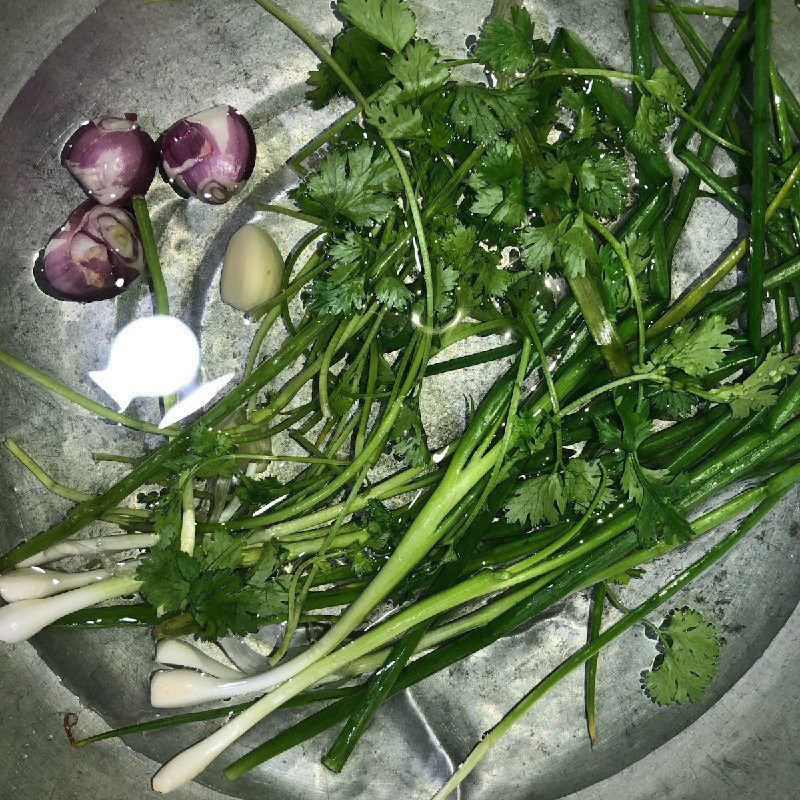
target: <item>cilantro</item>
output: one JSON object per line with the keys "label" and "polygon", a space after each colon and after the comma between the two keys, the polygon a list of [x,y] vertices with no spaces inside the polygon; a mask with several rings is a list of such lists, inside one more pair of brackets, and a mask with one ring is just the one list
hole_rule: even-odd
{"label": "cilantro", "polygon": [[377,103],[368,107],[365,116],[368,123],[379,129],[382,135],[388,139],[410,139],[424,136],[424,123],[420,110],[407,104],[399,103],[400,90],[395,86],[391,86],[384,91],[379,98]]}
{"label": "cilantro", "polygon": [[564,481],[557,472],[531,478],[522,483],[506,505],[506,518],[511,522],[536,526],[544,522],[552,524],[558,521],[562,516],[566,507],[566,502],[564,492]]}
{"label": "cilantro", "polygon": [[426,40],[420,40],[409,43],[402,51],[395,54],[390,61],[389,70],[402,87],[402,99],[414,99],[443,85],[449,77],[450,73],[448,68],[439,62],[440,57],[439,50]]}
{"label": "cilantro", "polygon": [[[190,442],[188,448],[179,454],[165,462],[165,468],[173,472],[178,473],[194,468],[196,477],[203,477],[208,474],[203,467],[204,462],[231,455],[236,452],[236,446],[233,440],[224,432],[214,429],[193,427],[190,432]],[[228,473],[235,469],[235,463],[232,459],[228,461],[218,461],[209,465],[209,469],[215,474],[223,474]]]}
{"label": "cilantro", "polygon": [[408,289],[404,283],[394,276],[384,276],[379,279],[376,284],[376,296],[379,301],[389,308],[400,310],[407,308],[413,297],[412,292]]}
{"label": "cilantro", "polygon": [[534,90],[529,84],[520,84],[508,89],[494,89],[478,84],[463,84],[456,87],[450,112],[450,116],[457,133],[468,138],[475,143],[489,143],[495,140],[505,132],[517,131],[523,126],[531,113],[534,102]]}
{"label": "cilantro", "polygon": [[521,256],[526,267],[532,271],[544,273],[548,271],[561,239],[570,221],[566,218],[557,223],[552,223],[539,226],[530,226],[523,231],[521,237]]}
{"label": "cilantro", "polygon": [[526,211],[522,156],[517,143],[500,140],[489,149],[475,172],[470,178],[469,183],[476,193],[476,198],[470,210],[474,214],[514,227],[522,223],[525,219]]}
{"label": "cilantro", "polygon": [[601,153],[599,157],[584,160],[580,167],[578,178],[582,189],[581,200],[581,208],[588,213],[607,218],[615,218],[619,216],[624,206],[624,200],[630,189],[630,168],[625,160],[611,154]]}
{"label": "cilantro", "polygon": [[664,474],[660,471],[644,470],[635,458],[631,460],[639,486],[640,495],[639,502],[640,508],[636,524],[638,536],[643,547],[648,547],[660,540],[668,542],[684,542],[692,538],[693,534],[692,528],[683,516],[676,509],[676,500],[685,494],[685,481],[681,475],[668,483],[659,483],[656,479],[663,480]]}
{"label": "cilantro", "polygon": [[528,269],[538,272],[545,272],[550,269],[553,257],[569,278],[579,277],[586,274],[587,265],[597,261],[598,255],[594,239],[587,228],[582,216],[578,213],[573,220],[568,216],[559,221],[539,226],[530,226],[521,233],[521,254],[523,262]]}
{"label": "cilantro", "polygon": [[430,463],[431,457],[424,428],[422,424],[418,403],[415,399],[410,398],[403,402],[392,429],[393,452],[400,459],[412,466],[425,466]]}
{"label": "cilantro", "polygon": [[173,547],[153,549],[147,558],[143,560],[137,569],[137,579],[142,581],[141,592],[154,607],[161,608],[167,613],[180,611],[189,597],[192,587],[200,577],[200,564],[191,556]]}
{"label": "cilantro", "polygon": [[258,626],[254,618],[260,605],[257,591],[246,586],[241,575],[229,570],[211,571],[193,584],[189,600],[192,617],[199,626],[202,638],[215,639],[227,634],[242,635],[257,630]]}
{"label": "cilantro", "polygon": [[[556,523],[562,518],[567,508],[571,506],[580,511],[586,511],[598,490],[601,471],[597,462],[590,462],[576,457],[567,462],[562,475],[558,470],[551,473],[529,478],[522,483],[506,505],[506,517],[509,521],[536,526],[543,522]],[[607,500],[605,488],[597,508],[600,508]]]}
{"label": "cilantro", "polygon": [[651,397],[651,407],[656,418],[665,420],[678,421],[688,418],[692,416],[697,402],[693,395],[679,390],[666,389],[655,393]]}
{"label": "cilantro", "polygon": [[356,276],[350,279],[338,282],[319,279],[315,280],[312,287],[313,297],[312,307],[320,314],[351,316],[364,308],[366,304],[365,276]]}
{"label": "cilantro", "polygon": [[578,215],[572,224],[561,237],[556,254],[567,276],[573,278],[585,275],[588,263],[593,263],[598,258],[594,239],[587,228],[582,215]]}
{"label": "cilantro", "polygon": [[[389,78],[389,60],[381,51],[377,42],[358,29],[350,26],[335,37],[331,53],[334,59],[350,77],[364,95],[369,96],[379,89]],[[315,109],[323,108],[335,95],[349,95],[348,91],[339,78],[327,64],[321,63],[308,75],[307,84],[311,87],[306,94]]]}
{"label": "cilantro", "polygon": [[333,238],[328,246],[327,255],[334,265],[351,264],[357,264],[364,261],[369,256],[371,249],[369,241],[353,231],[347,231],[339,238]]}
{"label": "cilantro", "polygon": [[376,149],[366,143],[346,152],[336,151],[327,156],[320,165],[318,173],[312,175],[291,194],[301,209],[330,221],[342,217],[360,226],[366,226],[384,219],[396,204],[396,197],[401,187],[398,172],[388,153]]}
{"label": "cilantro", "polygon": [[444,292],[457,288],[460,294],[461,305],[468,307],[480,303],[485,299],[502,295],[513,280],[511,274],[500,265],[500,252],[482,247],[477,230],[458,221],[448,221],[448,229],[435,244],[433,251],[441,272],[440,280],[436,282]]}
{"label": "cilantro", "polygon": [[513,6],[510,10],[510,22],[498,16],[492,16],[484,26],[482,33],[475,46],[475,57],[495,74],[511,78],[518,74],[531,70],[536,62],[537,55],[542,52],[541,43],[535,39],[534,25],[529,13],[524,7]]}
{"label": "cilantro", "polygon": [[666,67],[659,67],[654,70],[652,77],[644,82],[645,89],[655,99],[674,111],[681,109],[685,102],[684,90],[676,77]]}
{"label": "cilantro", "polygon": [[631,580],[642,578],[641,577],[645,574],[643,569],[633,567],[619,573],[608,579],[610,583],[621,586],[627,586]]}
{"label": "cilantro", "polygon": [[690,608],[684,607],[673,611],[656,630],[659,638],[660,653],[656,658],[652,668],[646,679],[646,691],[653,701],[662,706],[676,702],[681,704],[701,699],[716,671],[720,650],[720,644],[714,625],[705,620],[700,613]]}
{"label": "cilantro", "polygon": [[338,6],[342,15],[367,35],[395,52],[401,51],[416,34],[416,19],[406,0],[340,0]]}
{"label": "cilantro", "polygon": [[573,180],[573,176],[568,165],[555,159],[550,153],[544,157],[545,169],[535,168],[527,172],[526,181],[526,197],[530,206],[536,208],[546,205],[554,206],[563,210],[571,209],[571,201],[569,195]]}
{"label": "cilantro", "polygon": [[674,119],[676,113],[683,105],[685,101],[683,90],[680,84],[672,73],[662,67],[655,69],[652,78],[644,82],[644,88],[647,92],[640,100],[636,115],[633,134],[637,138],[647,141],[656,142],[661,140],[665,134],[668,127]]}
{"label": "cilantro", "polygon": [[607,447],[626,452],[620,479],[621,487],[631,500],[640,506],[636,526],[639,538],[643,547],[650,547],[656,540],[685,541],[693,536],[692,528],[675,507],[677,499],[683,495],[685,482],[683,476],[677,476],[670,481],[668,471],[647,469],[640,464],[637,453],[639,447],[652,431],[648,402],[637,403],[635,392],[623,391],[614,395],[616,409],[622,423],[622,432],[604,418],[595,419],[595,424],[601,442]]}
{"label": "cilantro", "polygon": [[687,323],[676,328],[669,340],[659,345],[652,357],[652,362],[658,365],[666,365],[682,371],[691,377],[703,377],[721,366],[726,351],[733,342],[733,336],[727,332],[727,324],[722,317],[716,316],[702,320],[698,323]]}
{"label": "cilantro", "polygon": [[259,479],[242,474],[238,476],[234,492],[236,496],[240,501],[244,511],[253,511],[275,500],[283,494],[283,485],[274,476],[267,476]]}
{"label": "cilantro", "polygon": [[525,411],[518,414],[514,422],[513,437],[513,444],[527,454],[533,454],[543,450],[549,439],[549,433],[543,423],[544,419],[541,414],[535,414],[530,411]]}
{"label": "cilantro", "polygon": [[597,133],[597,117],[585,106],[580,108],[572,137],[576,141],[582,141],[592,139]]}
{"label": "cilantro", "polygon": [[784,378],[794,375],[798,370],[798,358],[792,354],[785,354],[773,347],[766,355],[762,362],[755,371],[741,382],[724,385],[708,392],[720,402],[729,404],[734,418],[741,418],[762,407],[773,405],[777,398],[776,394],[777,386]]}

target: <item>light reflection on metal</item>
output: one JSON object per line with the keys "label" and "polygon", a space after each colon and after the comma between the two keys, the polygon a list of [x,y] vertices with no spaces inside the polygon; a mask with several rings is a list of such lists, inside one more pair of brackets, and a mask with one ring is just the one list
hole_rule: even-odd
{"label": "light reflection on metal", "polygon": [[185,389],[189,392],[161,419],[160,428],[172,425],[201,408],[234,378],[231,373],[198,386],[195,382],[200,362],[200,349],[196,336],[187,325],[171,315],[156,315],[135,320],[118,332],[111,346],[108,363],[105,369],[90,372],[89,377],[124,411],[133,399],[139,397],[164,397]]}

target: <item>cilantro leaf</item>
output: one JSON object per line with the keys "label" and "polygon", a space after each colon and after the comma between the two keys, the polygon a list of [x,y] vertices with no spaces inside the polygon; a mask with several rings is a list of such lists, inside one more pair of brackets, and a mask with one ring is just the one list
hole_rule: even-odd
{"label": "cilantro leaf", "polygon": [[416,22],[414,14],[406,0],[340,0],[338,6],[341,13],[354,25],[369,36],[395,52],[399,52],[416,35]]}
{"label": "cilantro leaf", "polygon": [[526,211],[522,156],[519,147],[516,143],[499,140],[487,152],[477,170],[470,176],[469,185],[476,191],[476,198],[470,210],[474,214],[514,227],[522,223],[525,219]]}
{"label": "cilantro leaf", "polygon": [[535,414],[529,410],[518,414],[514,422],[512,445],[522,449],[527,454],[533,454],[544,449],[549,438],[549,433],[544,424],[544,417],[540,414]]}
{"label": "cilantro leaf", "polygon": [[659,345],[652,357],[653,364],[666,365],[682,371],[691,377],[703,377],[721,366],[726,350],[730,348],[734,338],[727,331],[727,323],[721,316],[715,316],[694,323],[690,322],[677,327],[669,340]]}
{"label": "cilantro leaf", "polygon": [[366,119],[370,124],[379,129],[384,137],[390,139],[411,139],[421,137],[424,133],[424,121],[419,108],[399,102],[400,90],[397,86],[389,86],[380,96],[377,102],[370,105],[367,109],[365,115]]}
{"label": "cilantro leaf", "polygon": [[409,466],[425,466],[430,463],[431,457],[424,428],[421,419],[418,403],[414,398],[407,400],[403,403],[393,426],[391,436],[394,442],[393,451],[397,457],[409,464]]}
{"label": "cilantro leaf", "polygon": [[513,280],[511,274],[501,266],[500,252],[482,247],[477,231],[474,227],[464,225],[456,220],[448,220],[447,231],[434,245],[434,251],[438,264],[442,271],[441,278],[437,283],[442,284],[444,289],[457,287],[462,305],[467,306],[482,302],[486,298],[502,295]]}
{"label": "cilantro leaf", "polygon": [[[381,50],[377,42],[355,27],[348,27],[335,37],[331,52],[333,58],[351,78],[362,93],[367,97],[377,91],[389,78],[389,60]],[[327,64],[321,63],[309,75],[307,83],[310,87],[306,95],[316,110],[322,108],[336,95],[349,95],[348,91],[339,78]]]}
{"label": "cilantro leaf", "polygon": [[[600,466],[597,461],[588,461],[582,458],[571,458],[564,467],[564,481],[565,495],[569,503],[573,504],[579,511],[585,511],[590,505],[598,490],[601,474]],[[606,478],[606,484],[598,501],[597,508],[602,508],[611,497]]]}
{"label": "cilantro leaf", "polygon": [[644,82],[645,89],[657,100],[672,110],[676,110],[682,107],[685,101],[684,90],[677,78],[666,67],[657,67],[650,78]]}
{"label": "cilantro leaf", "polygon": [[798,358],[792,354],[785,354],[773,347],[766,355],[762,362],[755,371],[741,382],[723,385],[710,392],[720,402],[729,404],[734,418],[745,417],[758,408],[773,405],[777,398],[776,392],[777,386],[784,378],[795,374],[798,370]]}
{"label": "cilantro leaf", "polygon": [[[580,511],[585,511],[591,503],[599,487],[601,472],[598,462],[588,462],[584,459],[574,458],[565,465],[563,475],[557,471],[528,479],[521,484],[506,505],[506,517],[509,521],[536,526],[543,522],[554,523],[561,519],[567,507],[573,506]],[[604,488],[598,507],[606,501]]]}
{"label": "cilantro leaf", "polygon": [[141,592],[154,607],[161,608],[167,613],[181,610],[189,596],[192,587],[199,577],[201,569],[199,563],[191,556],[173,546],[150,550],[149,556],[142,560],[136,571],[137,579],[142,581]]}
{"label": "cilantro leaf", "polygon": [[647,93],[641,97],[634,124],[634,136],[642,140],[654,142],[660,141],[666,133],[666,129],[672,122],[678,109],[682,107],[685,101],[683,89],[673,74],[663,67],[659,67],[654,72],[652,77],[643,83]]}
{"label": "cilantro leaf", "polygon": [[665,420],[678,421],[685,419],[693,415],[697,399],[689,393],[677,390],[668,389],[657,392],[651,396],[651,407],[656,418]]}
{"label": "cilantro leaf", "polygon": [[312,175],[291,194],[301,209],[330,221],[340,217],[347,219],[359,226],[366,226],[383,220],[395,205],[397,193],[401,187],[399,175],[389,154],[364,143],[347,152],[334,151],[321,162],[318,173]]}
{"label": "cilantro leaf", "polygon": [[449,69],[440,62],[439,49],[426,40],[419,40],[410,43],[400,52],[396,53],[392,58],[389,64],[389,70],[401,85],[403,99],[414,99],[441,86],[448,80],[450,73]]}
{"label": "cilantro leaf", "polygon": [[224,570],[233,570],[240,566],[243,560],[243,542],[242,538],[236,538],[223,529],[218,527],[212,534],[204,536],[200,547],[200,555],[205,569]]}
{"label": "cilantro leaf", "polygon": [[215,639],[227,634],[242,635],[257,630],[258,626],[255,617],[260,605],[259,597],[255,590],[245,585],[244,580],[240,574],[227,570],[210,573],[201,580],[194,583],[190,596],[191,614],[200,628],[201,636],[206,639]]}
{"label": "cilantro leaf", "polygon": [[537,272],[543,273],[548,271],[561,239],[566,231],[569,224],[569,219],[564,217],[561,221],[540,226],[529,226],[521,233],[521,255],[523,262],[528,269]]}
{"label": "cilantro leaf", "polygon": [[413,298],[413,294],[403,282],[395,276],[382,276],[376,283],[376,295],[377,299],[389,308],[400,310],[407,308]]}
{"label": "cilantro leaf", "polygon": [[510,9],[510,21],[498,16],[492,16],[487,22],[475,46],[475,57],[495,74],[513,78],[518,73],[528,72],[535,65],[537,54],[541,52],[540,42],[535,39],[534,25],[529,13],[524,7],[515,6]]}
{"label": "cilantro leaf", "polygon": [[643,569],[633,567],[619,573],[608,579],[608,582],[621,586],[627,586],[630,582],[632,580],[641,578],[645,573]]}
{"label": "cilantro leaf", "polygon": [[488,143],[494,141],[505,132],[514,132],[521,128],[532,112],[535,93],[533,88],[528,84],[520,84],[508,89],[494,89],[478,84],[463,84],[456,87],[449,115],[457,133],[468,138],[475,143]]}
{"label": "cilantro leaf", "polygon": [[642,546],[648,547],[660,540],[668,542],[684,542],[692,538],[693,530],[682,514],[676,510],[675,501],[683,492],[684,482],[681,477],[675,479],[670,483],[656,483],[652,470],[649,477],[635,459],[631,459],[641,490],[640,508],[636,523],[637,531]]}
{"label": "cilantro leaf", "polygon": [[235,495],[240,501],[244,512],[254,510],[273,501],[283,494],[283,485],[273,476],[257,478],[242,474],[238,476],[237,483],[234,490]]}
{"label": "cilantro leaf", "polygon": [[[204,462],[230,455],[236,452],[236,445],[229,435],[220,430],[195,427],[191,429],[189,446],[179,454],[165,462],[165,467],[172,472],[178,473],[194,468],[196,477],[203,477],[208,474],[202,466]],[[231,460],[226,463],[218,461],[213,464],[209,465],[209,469],[216,474],[222,474],[235,469],[235,462]]]}
{"label": "cilantro leaf", "polygon": [[595,242],[593,237],[587,228],[582,215],[578,215],[570,227],[565,231],[561,237],[556,254],[566,275],[570,277],[580,277],[586,274],[587,264],[595,262],[597,258],[597,252]]}
{"label": "cilantro leaf", "polygon": [[318,279],[313,281],[312,288],[313,298],[312,307],[320,314],[351,316],[364,308],[366,303],[365,277],[361,275],[342,281],[324,280]]}
{"label": "cilantro leaf", "polygon": [[380,500],[369,499],[366,510],[359,518],[370,536],[366,546],[377,552],[383,552],[388,550],[398,541],[402,534],[402,530],[388,509]]}
{"label": "cilantro leaf", "polygon": [[705,620],[701,614],[695,610],[685,607],[672,612],[657,630],[661,652],[656,658],[652,668],[646,679],[646,690],[651,699],[660,705],[666,705],[676,702],[681,704],[701,699],[716,671],[720,650],[720,644],[714,625]]}
{"label": "cilantro leaf", "polygon": [[565,161],[560,160],[552,153],[545,153],[543,158],[544,163],[542,168],[537,167],[529,171],[527,177],[526,191],[528,202],[532,207],[537,208],[546,205],[553,205],[563,210],[568,210],[572,208],[570,193],[573,184],[574,178],[571,166]]}
{"label": "cilantro leaf", "polygon": [[630,189],[630,168],[625,160],[611,154],[601,153],[599,158],[583,160],[578,175],[582,190],[580,207],[588,213],[609,219],[618,217],[623,210],[624,200]]}
{"label": "cilantro leaf", "polygon": [[546,474],[528,479],[522,483],[506,504],[506,518],[511,522],[516,522],[524,525],[529,524],[535,527],[543,522],[554,523],[560,519],[566,506],[563,478],[556,472],[551,474]]}

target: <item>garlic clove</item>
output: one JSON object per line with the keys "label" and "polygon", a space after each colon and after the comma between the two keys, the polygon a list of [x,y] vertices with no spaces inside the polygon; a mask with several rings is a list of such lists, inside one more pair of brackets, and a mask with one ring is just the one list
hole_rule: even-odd
{"label": "garlic clove", "polygon": [[227,246],[220,281],[220,289],[222,298],[225,303],[241,311],[250,311],[277,295],[281,288],[284,266],[283,258],[277,245],[269,233],[256,224],[246,224],[233,235]]}

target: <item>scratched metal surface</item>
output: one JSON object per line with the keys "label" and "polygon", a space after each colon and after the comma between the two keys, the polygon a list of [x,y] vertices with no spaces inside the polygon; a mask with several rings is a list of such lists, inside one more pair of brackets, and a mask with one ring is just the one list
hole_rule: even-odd
{"label": "scratched metal surface", "polygon": [[[94,114],[135,110],[153,133],[179,117],[217,102],[231,102],[254,120],[259,144],[257,172],[240,204],[217,209],[178,200],[164,184],[150,192],[173,306],[201,334],[207,378],[239,366],[248,337],[240,317],[219,302],[215,280],[222,248],[231,232],[250,216],[247,199],[279,197],[291,184],[292,175],[281,168],[287,157],[327,122],[302,105],[303,81],[313,59],[280,26],[244,0],[141,4],[123,0],[20,3],[1,0],[0,42],[6,65],[1,109],[10,106],[0,126],[0,240],[5,245],[0,283],[0,339],[4,346],[90,394],[86,373],[104,361],[112,332],[149,306],[141,287],[128,292],[115,304],[60,304],[38,292],[30,276],[34,254],[82,196],[56,162],[63,141],[79,121]],[[798,512],[792,496],[763,524],[761,531],[683,597],[716,619],[727,640],[714,688],[705,702],[683,709],[658,709],[641,695],[638,676],[652,661],[653,644],[636,631],[603,654],[600,676],[600,745],[591,753],[582,728],[580,678],[576,676],[545,700],[496,750],[463,789],[464,798],[582,798],[724,797],[737,790],[750,797],[786,797],[799,772],[795,741],[786,731],[783,749],[757,742],[759,730],[769,740],[798,706],[795,658],[797,614],[781,629],[800,599],[800,568],[792,526]],[[428,797],[481,734],[527,688],[582,642],[588,601],[579,595],[534,624],[389,703],[343,776],[333,777],[318,764],[325,741],[313,740],[233,785],[211,768],[182,797],[301,798]],[[3,648],[0,747],[0,797],[105,797],[147,796],[143,781],[153,767],[212,728],[188,728],[142,737],[79,753],[59,745],[58,717],[66,710],[80,710],[85,731],[147,717],[147,680],[152,667],[152,642],[144,632],[53,632],[42,633],[31,645]],[[141,448],[140,437],[77,412],[20,380],[0,372],[1,433],[17,438],[60,478],[93,492],[114,478],[113,468],[85,468],[90,451]],[[529,5],[544,29],[566,23],[584,34],[595,51],[619,68],[627,65],[623,2],[561,2]],[[4,453],[0,457],[0,547],[51,524],[67,507],[48,495]],[[710,202],[700,203],[680,252],[676,289],[690,281],[737,235],[736,223]],[[493,375],[479,369],[458,379],[439,380],[424,397],[426,423],[434,441],[444,441],[463,424],[463,394],[483,392]],[[489,9],[484,0],[457,3],[418,3],[420,25],[447,53],[458,54]],[[797,63],[787,58],[799,21],[791,2],[776,3],[778,56],[796,87]],[[302,0],[293,9],[318,33],[329,38],[337,28],[324,0]],[[693,556],[684,551],[625,594],[630,603]],[[235,757],[295,715],[286,713],[258,728],[229,754]],[[265,219],[282,246],[295,241],[301,228]],[[712,19],[703,24],[713,44],[724,23]],[[752,752],[778,766],[758,772]],[[769,646],[769,651],[743,682],[731,688]],[[746,721],[754,735],[731,735]],[[760,702],[759,687],[766,687],[771,703]],[[155,409],[144,404],[135,411],[153,416]],[[709,762],[696,760],[705,747]]]}

